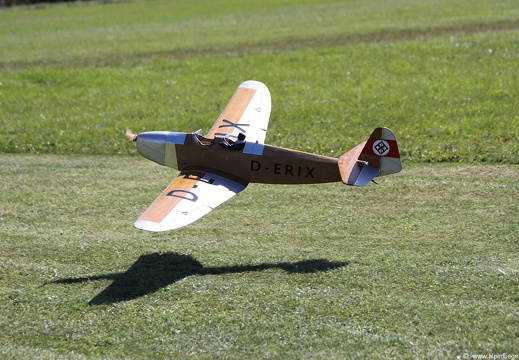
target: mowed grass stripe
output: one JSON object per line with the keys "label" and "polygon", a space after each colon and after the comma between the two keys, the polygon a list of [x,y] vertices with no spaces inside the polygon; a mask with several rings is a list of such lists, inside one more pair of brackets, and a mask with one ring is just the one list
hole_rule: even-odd
{"label": "mowed grass stripe", "polygon": [[230,58],[243,57],[259,54],[278,54],[317,48],[338,47],[357,45],[379,45],[442,39],[478,34],[508,32],[513,32],[519,30],[519,19],[505,19],[493,21],[446,24],[433,26],[429,25],[406,28],[394,27],[358,33],[326,34],[307,36],[292,35],[287,37],[264,40],[253,39],[241,42],[233,42],[216,45],[201,45],[193,47],[188,44],[179,48],[154,51],[140,51],[136,49],[101,55],[89,54],[71,58],[67,56],[57,59],[50,60],[46,59],[39,60],[27,59],[10,62],[5,67],[11,71],[38,66],[53,67],[57,66],[67,68],[119,66],[129,67],[152,61],[163,60],[183,60],[202,57]]}
{"label": "mowed grass stripe", "polygon": [[137,1],[106,4],[80,3],[67,6],[51,6],[38,9],[20,8],[0,12],[0,33],[3,45],[0,51],[0,64],[8,68],[50,64],[105,66],[111,62],[117,66],[122,62],[135,64],[151,56],[175,55],[181,57],[207,55],[229,56],[254,53],[306,48],[310,46],[332,46],[356,43],[377,43],[406,39],[456,35],[484,31],[516,30],[516,3],[512,0],[501,1],[497,7],[492,0],[451,1],[443,2],[440,7],[435,2],[398,0],[387,3],[378,0],[362,1],[333,1],[324,3],[320,1],[264,1],[260,3],[253,1],[215,1]]}

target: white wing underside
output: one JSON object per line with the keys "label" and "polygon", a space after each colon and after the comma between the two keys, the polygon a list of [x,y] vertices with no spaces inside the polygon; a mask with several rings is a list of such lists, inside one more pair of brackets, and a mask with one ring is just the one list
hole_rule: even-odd
{"label": "white wing underside", "polygon": [[177,229],[193,223],[211,211],[216,207],[229,199],[244,189],[247,186],[235,182],[220,176],[209,173],[193,172],[183,172],[177,177],[134,224],[138,229],[154,232],[160,232]]}

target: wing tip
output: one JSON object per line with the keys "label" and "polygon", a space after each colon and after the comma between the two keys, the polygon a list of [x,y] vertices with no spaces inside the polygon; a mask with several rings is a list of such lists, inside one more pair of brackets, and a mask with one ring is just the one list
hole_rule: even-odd
{"label": "wing tip", "polygon": [[145,220],[137,220],[134,224],[134,226],[138,229],[150,232],[163,232],[176,229],[176,227],[168,227],[163,225],[163,224]]}
{"label": "wing tip", "polygon": [[248,88],[257,90],[264,89],[268,89],[266,85],[264,83],[254,80],[248,80],[242,83],[241,83],[239,87],[242,88]]}

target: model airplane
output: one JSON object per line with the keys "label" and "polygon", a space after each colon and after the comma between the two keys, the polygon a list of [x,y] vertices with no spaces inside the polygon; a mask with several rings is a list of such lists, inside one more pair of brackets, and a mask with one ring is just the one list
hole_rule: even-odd
{"label": "model airplane", "polygon": [[402,167],[396,139],[392,131],[382,127],[376,128],[367,141],[360,144],[337,159],[264,144],[271,108],[271,100],[268,88],[262,83],[255,81],[246,81],[239,86],[231,99],[207,135],[201,136],[200,130],[194,133],[185,133],[161,131],[144,132],[137,135],[127,132],[127,137],[136,142],[138,152],[143,156],[159,164],[177,169],[181,172],[137,220],[134,225],[139,229],[155,232],[177,229],[192,223],[241,191],[250,183],[291,184],[309,184],[341,181],[347,185],[364,186],[376,177],[399,172]]}

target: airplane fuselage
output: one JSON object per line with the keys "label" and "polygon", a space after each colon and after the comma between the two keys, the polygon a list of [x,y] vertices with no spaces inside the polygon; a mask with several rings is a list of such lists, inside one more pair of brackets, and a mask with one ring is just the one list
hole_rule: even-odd
{"label": "airplane fuselage", "polygon": [[[302,184],[320,183],[342,181],[338,165],[338,159],[274,146],[255,143],[246,143],[242,149],[231,149],[221,145],[222,138],[218,137],[203,142],[198,139],[205,139],[196,134],[182,133],[151,132],[139,134],[144,144],[146,135],[151,133],[150,138],[154,137],[154,146],[158,146],[156,151],[149,153],[149,147],[143,151],[139,150],[142,155],[157,163],[183,171],[195,169],[201,171],[206,171],[227,177],[241,183]],[[156,153],[161,155],[157,157],[152,155]],[[160,140],[155,134],[160,134]],[[164,144],[162,149],[159,143]],[[163,150],[163,155],[159,153]]]}

